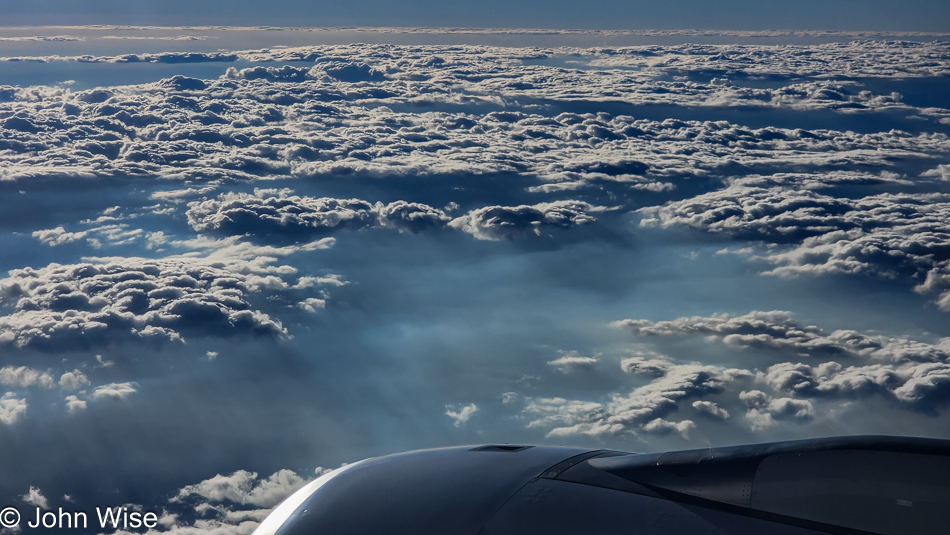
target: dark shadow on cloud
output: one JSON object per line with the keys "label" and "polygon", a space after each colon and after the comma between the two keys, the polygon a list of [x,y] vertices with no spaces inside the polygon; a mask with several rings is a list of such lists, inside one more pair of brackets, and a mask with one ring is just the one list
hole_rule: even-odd
{"label": "dark shadow on cloud", "polygon": [[290,190],[257,190],[253,194],[241,193],[225,193],[214,199],[190,202],[187,214],[190,225],[197,231],[221,235],[246,235],[265,242],[287,243],[329,235],[341,230],[357,230],[380,227],[415,233],[442,228],[450,220],[444,211],[425,204],[400,200],[387,204],[380,202],[372,203],[359,199],[318,198],[294,195]]}

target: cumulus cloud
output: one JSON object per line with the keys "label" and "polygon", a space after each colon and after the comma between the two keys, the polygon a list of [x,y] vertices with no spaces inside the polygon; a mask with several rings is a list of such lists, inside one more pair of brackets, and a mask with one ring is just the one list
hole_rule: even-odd
{"label": "cumulus cloud", "polygon": [[[684,317],[668,321],[629,319],[614,323],[646,338],[671,337],[700,337],[708,343],[717,341],[734,349],[747,350],[757,358],[746,368],[700,364],[642,349],[620,360],[620,369],[648,383],[624,391],[601,393],[601,399],[575,400],[559,397],[527,397],[521,414],[529,420],[527,427],[545,430],[548,437],[586,436],[600,438],[649,434],[676,434],[688,440],[693,429],[729,420],[734,411],[742,411],[752,431],[761,431],[785,424],[804,425],[859,397],[880,396],[893,401],[898,408],[938,415],[950,401],[950,344],[947,339],[932,343],[849,330],[827,331],[799,320],[787,311],[753,312],[746,314]],[[702,419],[675,419],[683,411],[694,410]],[[810,359],[806,362],[785,359],[791,357]]]}
{"label": "cumulus cloud", "polygon": [[75,395],[68,395],[65,399],[67,410],[71,413],[78,412],[87,409],[87,401],[79,398]]}
{"label": "cumulus cloud", "polygon": [[326,300],[318,298],[308,298],[298,303],[298,307],[301,309],[311,313],[315,313],[318,309],[322,309],[326,307]]}
{"label": "cumulus cloud", "polygon": [[[625,320],[616,323],[642,336],[667,337],[699,336],[720,341],[732,347],[776,351],[777,355],[788,354],[813,360],[807,363],[790,361],[776,363],[756,373],[757,379],[777,393],[817,399],[847,398],[864,395],[880,394],[913,408],[927,412],[937,411],[947,403],[950,392],[950,344],[945,340],[933,343],[843,329],[827,332],[820,328],[795,319],[791,313],[784,311],[754,312],[748,314],[683,317],[671,321]],[[759,411],[754,417],[767,421],[762,409],[767,407],[772,418],[777,414],[776,406],[770,401],[749,405]],[[813,409],[804,412],[813,416]]]}
{"label": "cumulus cloud", "polygon": [[642,429],[648,433],[663,435],[674,433],[678,433],[685,439],[689,439],[689,431],[696,427],[695,423],[689,420],[685,420],[678,422],[673,422],[657,418],[645,424]]}
{"label": "cumulus cloud", "polygon": [[64,265],[54,264],[39,269],[27,268],[12,270],[9,277],[0,280],[0,303],[13,310],[0,318],[0,343],[20,347],[30,346],[53,349],[66,346],[87,347],[115,340],[139,340],[161,342],[183,342],[183,332],[200,329],[203,334],[247,333],[264,336],[285,337],[288,332],[278,321],[251,307],[247,296],[268,287],[266,276],[249,273],[242,273],[190,258],[152,260],[137,258],[121,258],[107,262]]}
{"label": "cumulus cloud", "polygon": [[381,226],[398,230],[416,233],[442,226],[448,222],[449,218],[444,211],[421,203],[402,201],[397,201],[384,205],[378,201],[374,206]]}
{"label": "cumulus cloud", "polygon": [[[946,253],[946,237],[950,235],[950,196],[940,193],[883,193],[855,198],[837,197],[808,190],[793,189],[795,182],[789,178],[784,185],[767,185],[759,177],[735,180],[728,187],[692,198],[642,210],[646,217],[642,224],[658,223],[665,227],[687,226],[740,239],[751,239],[779,244],[764,259],[777,266],[763,274],[785,277],[833,274],[867,274],[885,278],[926,279],[914,287],[920,293],[941,292],[938,302],[939,307],[950,310],[945,304],[950,293],[950,261]],[[833,181],[825,180],[825,187],[832,185]]]}
{"label": "cumulus cloud", "polygon": [[78,390],[90,385],[90,381],[84,373],[77,369],[70,372],[66,372],[62,374],[58,382],[61,389],[66,390]]}
{"label": "cumulus cloud", "polygon": [[68,232],[61,226],[52,229],[33,231],[32,236],[40,240],[41,242],[51,246],[57,246],[72,243],[85,236],[87,232]]}
{"label": "cumulus cloud", "polygon": [[[575,435],[586,435],[597,438],[626,434],[635,435],[642,433],[667,434],[673,431],[686,437],[696,424],[689,420],[674,422],[667,418],[680,410],[680,404],[693,398],[722,392],[736,383],[747,383],[754,375],[752,371],[716,366],[707,366],[695,363],[681,364],[664,361],[662,372],[647,384],[636,388],[626,395],[614,393],[607,402],[572,400],[561,398],[540,398],[529,401],[523,412],[530,420],[528,427],[548,428],[548,437],[563,437]],[[636,367],[625,366],[625,372],[640,373]]]}
{"label": "cumulus cloud", "polygon": [[131,382],[125,382],[121,383],[113,383],[96,387],[90,396],[95,399],[99,399],[106,398],[116,400],[121,400],[136,392],[137,393],[136,384]]}
{"label": "cumulus cloud", "polygon": [[183,501],[189,498],[198,497],[210,502],[222,502],[229,501],[237,504],[264,507],[273,507],[297,489],[303,486],[307,481],[292,471],[287,469],[278,471],[266,478],[259,478],[257,473],[243,470],[239,470],[227,476],[219,475],[196,484],[186,486],[180,490],[173,501]]}
{"label": "cumulus cloud", "polygon": [[20,499],[29,504],[44,509],[49,509],[49,503],[47,498],[43,495],[41,490],[37,487],[31,486],[29,490],[26,494],[20,496]]}
{"label": "cumulus cloud", "polygon": [[11,425],[16,422],[19,418],[27,409],[27,402],[25,398],[17,399],[16,395],[12,392],[8,392],[0,398],[0,423]]}
{"label": "cumulus cloud", "polygon": [[312,232],[331,230],[339,227],[356,229],[371,225],[375,222],[376,216],[370,203],[356,199],[311,198],[290,195],[289,189],[279,192],[257,189],[254,195],[227,193],[216,199],[190,203],[188,213],[189,223],[198,231],[216,231],[228,234],[270,234]]}
{"label": "cumulus cloud", "polygon": [[556,359],[547,362],[547,364],[554,367],[563,373],[570,373],[585,370],[589,370],[595,367],[598,361],[597,358],[579,355],[575,350],[570,352],[562,352],[562,356]]}
{"label": "cumulus cloud", "polygon": [[254,194],[234,193],[225,193],[214,199],[190,202],[187,214],[189,222],[195,230],[233,235],[237,234],[264,235],[274,238],[325,234],[337,229],[358,229],[377,226],[391,228],[401,231],[417,232],[444,225],[449,219],[443,211],[424,204],[399,201],[388,204],[370,202],[358,199],[313,198],[293,195],[289,188],[278,191],[271,189],[255,189]]}
{"label": "cumulus cloud", "polygon": [[720,407],[714,402],[702,400],[698,400],[692,403],[692,407],[703,414],[714,418],[723,419],[727,419],[731,416],[728,411]]}
{"label": "cumulus cloud", "polygon": [[52,376],[49,372],[45,372],[24,366],[17,367],[11,366],[4,366],[0,371],[0,384],[14,388],[20,388],[34,386],[34,385],[49,389],[54,387],[55,382]]}
{"label": "cumulus cloud", "polygon": [[596,221],[592,213],[603,212],[606,208],[592,205],[579,201],[556,201],[549,203],[541,203],[534,205],[506,206],[490,206],[474,210],[451,221],[448,225],[470,234],[480,240],[488,240],[515,239],[530,235],[542,236],[548,229],[558,228],[566,229]]}
{"label": "cumulus cloud", "polygon": [[891,362],[938,362],[947,360],[949,347],[942,344],[929,344],[903,338],[864,333],[847,329],[836,330],[829,333],[818,327],[796,319],[792,313],[787,311],[754,311],[743,315],[716,314],[709,316],[683,317],[666,321],[633,320],[629,319],[619,321],[614,324],[640,335],[666,337],[696,336],[713,337],[732,347],[743,348],[766,348],[790,350],[802,356],[839,356]]}
{"label": "cumulus cloud", "polygon": [[660,377],[664,375],[673,365],[672,361],[667,357],[654,353],[646,353],[640,352],[636,356],[625,358],[621,361],[621,369],[625,372],[635,374],[642,374]]}
{"label": "cumulus cloud", "polygon": [[[200,533],[206,535],[249,535],[276,505],[310,480],[284,468],[266,477],[259,477],[257,473],[245,470],[238,470],[228,475],[218,475],[179,489],[168,501],[162,509],[157,528],[148,533],[166,533],[170,535],[191,535]],[[330,471],[318,467],[317,476]],[[122,535],[130,532],[119,530]]]}
{"label": "cumulus cloud", "polygon": [[[779,127],[747,128],[727,122],[637,119],[646,103],[706,108],[819,109],[838,113],[916,110],[892,94],[876,94],[849,81],[809,80],[774,88],[674,79],[694,71],[705,77],[714,61],[726,76],[789,75],[791,65],[840,63],[844,72],[862,72],[853,56],[878,57],[882,64],[898,65],[890,76],[943,72],[942,44],[861,42],[841,60],[831,48],[700,46],[572,50],[592,64],[633,67],[639,70],[566,69],[523,62],[566,52],[474,46],[446,47],[410,47],[371,45],[310,47],[229,54],[174,53],[86,59],[82,61],[181,63],[201,61],[311,61],[314,67],[264,66],[232,70],[216,81],[179,76],[152,84],[80,91],[45,86],[0,88],[9,98],[0,107],[5,126],[0,135],[0,179],[150,176],[211,182],[280,176],[432,176],[512,173],[532,177],[529,192],[555,193],[611,183],[644,192],[669,192],[683,176],[720,176],[739,166],[749,169],[789,166],[841,170],[842,162],[890,167],[889,158],[923,158],[947,143],[936,136],[912,136],[896,131],[868,134]],[[615,113],[603,113],[603,101],[630,103]],[[189,187],[181,195],[157,193],[156,199],[172,202],[187,198]],[[926,58],[907,54],[907,47],[920,47]],[[755,57],[737,71],[736,62]],[[418,114],[418,105],[432,110]]]}
{"label": "cumulus cloud", "polygon": [[455,427],[459,427],[468,422],[479,410],[475,402],[467,405],[459,407],[460,406],[447,405],[446,408],[445,414],[451,418]]}
{"label": "cumulus cloud", "polygon": [[760,431],[779,425],[777,420],[792,419],[800,421],[806,421],[814,418],[815,411],[811,401],[789,398],[781,398],[775,399],[759,390],[739,392],[739,399],[749,407],[745,417],[753,431]]}

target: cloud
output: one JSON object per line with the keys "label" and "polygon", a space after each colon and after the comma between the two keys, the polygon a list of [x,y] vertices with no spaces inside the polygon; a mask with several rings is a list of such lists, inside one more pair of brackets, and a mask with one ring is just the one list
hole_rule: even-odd
{"label": "cloud", "polygon": [[326,234],[337,229],[357,229],[380,226],[401,231],[419,232],[444,225],[449,219],[443,211],[424,204],[399,201],[388,204],[378,202],[374,204],[360,199],[345,199],[304,197],[293,195],[291,190],[286,188],[279,191],[271,189],[255,189],[254,195],[241,193],[225,193],[215,199],[190,202],[187,214],[189,222],[195,230],[230,235],[246,234],[279,239],[283,237],[299,237]]}
{"label": "cloud", "polygon": [[641,353],[633,357],[626,358],[621,361],[621,368],[625,373],[650,375],[656,377],[662,377],[673,365],[672,361],[665,356],[654,353]]}
{"label": "cloud", "polygon": [[692,407],[703,414],[714,418],[723,419],[727,419],[731,416],[728,411],[720,407],[715,402],[700,400],[698,400],[692,403]]}
{"label": "cloud", "polygon": [[950,234],[950,196],[940,193],[883,193],[859,197],[837,197],[806,190],[791,189],[795,182],[764,188],[759,177],[735,180],[726,188],[662,206],[641,210],[647,217],[642,224],[658,223],[664,227],[686,226],[741,239],[759,240],[779,244],[763,259],[776,266],[762,274],[792,278],[800,275],[865,274],[885,278],[899,278],[909,282],[914,279],[927,278],[913,288],[920,293],[942,292],[937,302],[939,307],[950,310],[947,299],[950,294],[950,261],[947,257],[944,236]]}
{"label": "cloud", "polygon": [[49,372],[45,372],[24,366],[16,367],[7,365],[0,369],[0,384],[14,388],[21,388],[35,386],[39,386],[43,388],[50,389],[54,387],[55,381]]}
{"label": "cloud", "polygon": [[[318,61],[311,70],[288,66],[233,69],[220,79],[207,81],[178,76],[158,83],[76,92],[54,87],[9,88],[17,109],[0,142],[9,151],[0,158],[0,177],[16,181],[38,177],[153,176],[202,181],[253,179],[275,174],[303,177],[356,173],[373,176],[519,173],[539,180],[528,189],[538,193],[576,190],[590,184],[617,183],[639,191],[664,192],[676,186],[662,177],[708,174],[741,161],[744,166],[812,165],[839,168],[841,159],[888,161],[866,150],[872,144],[897,154],[940,145],[939,139],[912,139],[894,132],[871,135],[774,127],[750,130],[722,121],[634,120],[634,109],[645,104],[670,104],[697,108],[736,107],[880,111],[911,108],[891,95],[875,94],[847,81],[814,80],[775,88],[752,88],[729,84],[669,81],[655,73],[707,73],[713,59],[734,72],[736,57],[751,58],[741,74],[748,77],[751,64],[761,73],[788,73],[788,65],[813,62],[817,56],[839,64],[841,50],[781,48],[690,46],[651,50],[605,49],[571,51],[592,61],[647,69],[643,74],[595,69],[565,71],[548,66],[524,65],[523,60],[548,56],[557,52],[481,47],[384,47],[379,44],[298,48],[241,53],[246,61]],[[897,73],[940,71],[937,54],[916,63],[906,52],[907,43],[885,45],[861,43],[861,53],[904,64]],[[180,62],[235,61],[229,54],[169,53],[82,59],[88,62]],[[604,100],[630,103],[631,108],[603,114]],[[598,113],[559,113],[560,109],[581,107]],[[677,148],[688,140],[693,148],[688,156]],[[78,129],[90,133],[78,139],[67,134]],[[436,108],[420,115],[412,106]],[[478,113],[458,112],[460,106]],[[774,61],[765,67],[763,56]]]}
{"label": "cloud", "polygon": [[372,204],[358,199],[310,198],[290,195],[289,189],[278,192],[257,189],[254,195],[234,193],[226,193],[215,199],[190,203],[188,213],[189,222],[197,231],[215,231],[230,235],[250,234],[317,233],[338,228],[357,229],[375,224],[376,215]]}
{"label": "cloud", "polygon": [[31,486],[28,493],[20,496],[20,499],[29,504],[42,509],[49,509],[49,502],[38,487]]}
{"label": "cloud", "polygon": [[11,425],[16,422],[21,415],[27,410],[27,403],[25,398],[17,399],[13,392],[8,392],[0,398],[0,423]]}
{"label": "cloud", "polygon": [[[252,471],[238,470],[228,475],[219,475],[179,489],[163,507],[156,529],[148,530],[150,534],[164,533],[171,535],[249,535],[278,503],[310,481],[290,470],[282,469],[265,478]],[[132,532],[118,530],[119,534],[126,535]]]}
{"label": "cloud", "polygon": [[136,392],[137,393],[136,384],[131,382],[124,382],[122,383],[113,383],[96,387],[91,395],[92,398],[97,399],[107,398],[115,400],[121,400]]}
{"label": "cloud", "polygon": [[72,243],[85,236],[87,232],[68,232],[61,226],[54,229],[40,230],[32,232],[32,236],[38,239],[43,243],[53,246],[62,245]]}
{"label": "cloud", "polygon": [[645,424],[642,428],[644,432],[660,435],[666,435],[672,433],[676,433],[681,435],[685,439],[689,439],[689,431],[696,427],[695,423],[689,420],[677,422],[672,422],[658,418]]}
{"label": "cloud", "polygon": [[154,192],[148,197],[154,200],[178,202],[187,199],[199,196],[207,195],[215,190],[216,186],[205,186],[207,187],[197,188],[192,187],[179,189],[167,190]]}
{"label": "cloud", "polygon": [[562,356],[547,363],[549,365],[553,366],[563,373],[569,373],[591,369],[595,367],[598,361],[595,357],[580,356],[575,350],[570,352],[563,352]]}
{"label": "cloud", "polygon": [[318,309],[322,309],[326,307],[326,300],[318,298],[308,298],[303,301],[299,302],[297,306],[301,309],[311,313],[315,313]]}
{"label": "cloud", "polygon": [[497,241],[504,239],[516,239],[531,235],[542,236],[549,229],[566,229],[597,221],[590,213],[603,212],[607,208],[595,206],[579,201],[555,201],[550,203],[541,203],[534,205],[506,206],[488,206],[474,210],[451,221],[448,225],[472,235],[477,239]]}
{"label": "cloud", "polygon": [[[63,347],[88,347],[116,340],[163,342],[184,342],[183,332],[199,332],[205,335],[225,335],[229,332],[283,338],[288,332],[278,321],[251,306],[247,297],[268,287],[267,276],[233,271],[224,267],[216,267],[214,262],[182,257],[175,259],[120,258],[107,262],[64,265],[54,264],[38,269],[28,268],[12,270],[9,277],[0,280],[0,303],[12,308],[12,312],[0,317],[0,343],[20,347],[29,346],[52,349]],[[243,269],[247,271],[261,265],[244,264]],[[240,260],[230,258],[231,264],[240,265]],[[287,286],[277,277],[277,286]]]}
{"label": "cloud", "polygon": [[384,205],[378,201],[374,208],[378,216],[380,225],[387,228],[392,228],[397,230],[418,233],[445,225],[450,219],[444,211],[421,203],[402,201],[397,201]]}
{"label": "cloud", "polygon": [[72,413],[78,412],[87,409],[87,401],[79,399],[76,395],[68,395],[65,399],[66,405],[69,412]]}
{"label": "cloud", "polygon": [[815,415],[815,409],[810,401],[790,398],[781,398],[775,399],[760,390],[741,391],[738,398],[749,407],[745,417],[753,431],[761,431],[778,425],[778,420],[790,419],[805,421],[813,419]]}
{"label": "cloud", "polygon": [[58,382],[61,389],[66,390],[78,390],[90,385],[90,382],[84,373],[77,369],[70,372],[66,372],[62,374]]}
{"label": "cloud", "polygon": [[[879,396],[893,403],[895,408],[935,415],[940,414],[950,402],[950,339],[932,343],[843,329],[827,332],[817,326],[802,322],[786,311],[754,311],[747,314],[684,317],[668,321],[629,319],[613,323],[647,339],[700,337],[707,344],[717,342],[731,349],[737,358],[755,358],[745,367],[728,367],[687,361],[689,353],[680,358],[662,355],[650,349],[638,349],[634,356],[620,359],[621,369],[643,383],[628,391],[590,392],[594,399],[583,400],[560,397],[527,397],[520,414],[528,420],[527,427],[545,430],[547,437],[585,436],[596,439],[675,434],[687,440],[692,432],[727,420],[739,410],[753,431],[761,431],[783,425],[802,425],[828,416],[857,398]],[[704,418],[676,420],[673,416],[691,409]],[[507,393],[506,398],[517,399],[519,393]],[[803,362],[789,359],[809,359]]]}
{"label": "cloud", "polygon": [[[705,366],[697,363],[679,364],[668,362],[660,376],[652,379],[648,384],[635,388],[628,394],[613,393],[608,402],[598,402],[552,398],[540,398],[529,401],[523,412],[530,420],[528,428],[538,427],[551,429],[546,434],[550,437],[566,437],[576,435],[585,435],[595,438],[603,438],[625,434],[636,435],[642,432],[658,434],[675,432],[685,437],[695,426],[694,422],[687,420],[676,422],[667,421],[667,417],[679,411],[681,403],[692,398],[723,392],[737,383],[747,383],[754,375],[752,371],[716,366]],[[637,374],[637,369],[628,366],[625,370]]]}
{"label": "cloud", "polygon": [[[642,336],[676,337],[699,336],[736,348],[775,351],[777,355],[789,354],[814,360],[808,363],[789,361],[776,363],[757,373],[758,380],[767,385],[775,392],[816,399],[848,398],[878,394],[883,395],[911,408],[928,413],[938,411],[950,401],[950,344],[947,340],[931,343],[842,329],[829,332],[795,319],[791,313],[785,311],[755,312],[737,316],[723,315],[684,317],[669,321],[624,320],[616,323]],[[776,407],[769,405],[771,417],[776,417]],[[757,402],[752,408],[761,409],[766,405]]]}
{"label": "cloud", "polygon": [[286,469],[278,471],[266,478],[259,478],[257,473],[243,470],[239,470],[227,476],[219,475],[196,484],[186,486],[179,491],[173,501],[184,501],[190,498],[201,498],[206,501],[215,503],[228,501],[237,504],[264,507],[273,507],[297,489],[303,486],[307,481],[292,471]]}
{"label": "cloud", "polygon": [[461,407],[449,405],[446,406],[445,414],[451,418],[455,427],[459,427],[469,421],[479,410],[475,402]]}
{"label": "cloud", "polygon": [[816,326],[797,320],[790,311],[755,311],[741,315],[717,314],[710,316],[681,317],[674,320],[653,322],[648,320],[622,320],[614,324],[644,336],[671,337],[698,336],[711,337],[735,348],[767,348],[792,351],[801,356],[821,357],[826,356],[838,356],[899,363],[908,362],[939,362],[948,360],[950,348],[942,344],[929,344],[903,338],[861,333],[854,330],[840,329],[829,333]]}

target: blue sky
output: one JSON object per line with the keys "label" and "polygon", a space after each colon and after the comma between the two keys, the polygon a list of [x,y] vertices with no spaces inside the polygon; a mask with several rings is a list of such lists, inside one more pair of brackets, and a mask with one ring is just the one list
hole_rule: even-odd
{"label": "blue sky", "polygon": [[270,2],[248,0],[191,2],[184,0],[158,2],[137,0],[40,0],[9,6],[5,10],[5,24],[135,24],[180,25],[199,24],[345,26],[438,26],[621,29],[686,28],[744,30],[779,29],[913,31],[949,31],[950,7],[938,0],[917,0],[899,3],[886,0],[825,2],[813,0],[799,2],[736,0],[717,2],[682,0],[663,2],[596,1],[582,2],[559,0],[539,2],[469,1],[462,2],[363,0],[342,3],[279,0]]}

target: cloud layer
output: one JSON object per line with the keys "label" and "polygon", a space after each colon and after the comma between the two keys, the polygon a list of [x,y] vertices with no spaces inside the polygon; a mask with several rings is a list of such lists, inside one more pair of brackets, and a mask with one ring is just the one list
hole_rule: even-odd
{"label": "cloud layer", "polygon": [[[937,302],[941,309],[950,310],[950,247],[950,196],[943,193],[882,193],[860,197],[838,197],[800,188],[802,183],[794,177],[772,177],[772,182],[787,178],[781,186],[764,187],[765,179],[755,177],[733,181],[728,187],[695,197],[642,211],[647,217],[640,224],[647,225],[658,223],[664,227],[685,226],[732,237],[774,243],[765,259],[776,266],[763,274],[785,277],[833,274],[865,274],[881,277],[921,281],[913,288],[920,293],[940,293]],[[833,186],[833,182],[825,181],[825,187]],[[895,181],[883,177],[880,182]]]}
{"label": "cloud layer", "polygon": [[62,265],[55,264],[39,269],[26,268],[12,271],[9,277],[0,280],[0,304],[9,312],[0,318],[0,343],[16,347],[38,347],[51,350],[89,347],[117,340],[167,342],[183,342],[185,332],[213,335],[232,331],[252,335],[282,337],[287,335],[286,329],[276,320],[251,306],[247,296],[255,290],[249,284],[248,276],[219,267],[187,260],[155,260],[128,258],[118,262]]}
{"label": "cloud layer", "polygon": [[529,428],[544,429],[549,437],[584,435],[601,439],[621,435],[641,435],[677,433],[686,438],[699,426],[728,420],[739,412],[752,431],[764,431],[782,423],[808,423],[856,399],[878,395],[904,409],[937,415],[943,413],[950,401],[950,342],[946,339],[931,343],[848,330],[826,331],[798,320],[787,311],[753,312],[747,314],[684,317],[669,321],[623,320],[614,324],[647,339],[698,337],[759,355],[747,369],[690,362],[650,352],[622,359],[619,367],[625,372],[648,380],[628,393],[610,392],[605,401],[570,400],[562,397],[529,399],[523,409]]}

